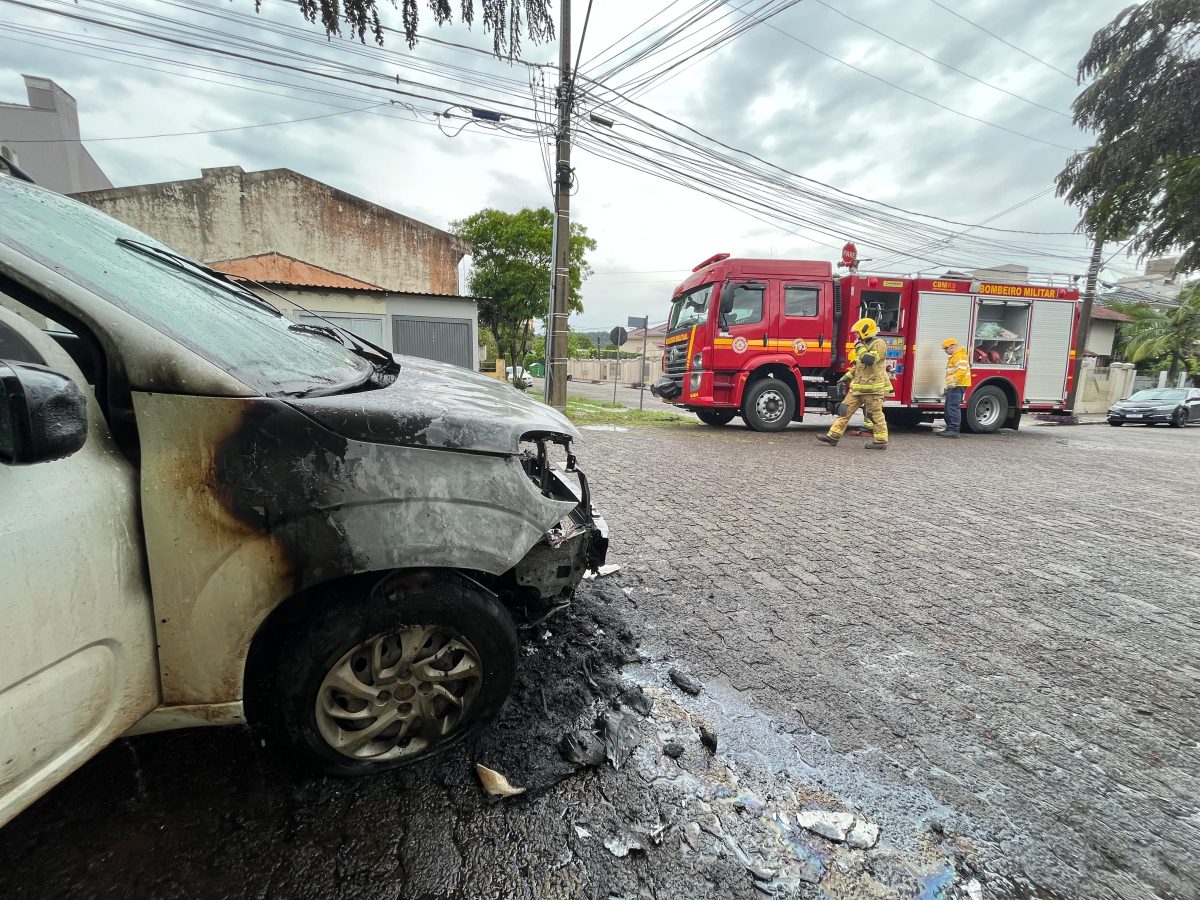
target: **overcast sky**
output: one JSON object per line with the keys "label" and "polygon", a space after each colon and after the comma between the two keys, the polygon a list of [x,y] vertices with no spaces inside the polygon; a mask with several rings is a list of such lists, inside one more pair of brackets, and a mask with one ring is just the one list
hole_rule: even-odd
{"label": "overcast sky", "polygon": [[[945,5],[1044,62],[1037,62],[927,0],[805,0],[708,55],[688,49],[762,0],[730,0],[721,23],[604,81],[613,87],[679,54],[675,76],[638,95],[638,102],[778,166],[864,197],[963,223],[980,223],[1050,188],[1069,152],[1090,142],[1065,116],[1078,89],[1069,74],[1094,33],[1129,0],[945,0]],[[20,73],[52,77],[77,98],[84,137],[91,152],[117,186],[196,177],[202,167],[237,165],[249,170],[287,167],[439,227],[487,206],[510,210],[551,203],[542,151],[536,140],[499,134],[461,119],[433,121],[449,102],[411,98],[417,113],[397,106],[345,113],[390,99],[377,91],[221,57],[6,4],[0,46],[0,101],[25,102]],[[865,241],[871,236],[831,221],[824,236],[774,225],[677,185],[579,151],[574,156],[577,184],[571,215],[599,242],[576,327],[609,327],[634,314],[664,319],[672,288],[692,266],[714,253],[835,260],[842,239]],[[479,93],[495,102],[467,102],[531,118],[530,77],[552,85],[554,73],[424,42],[410,52],[395,33],[386,46],[403,57],[369,55],[353,44],[307,44],[237,22],[220,22],[171,0],[124,2],[134,28],[151,12],[237,36],[249,35],[362,67],[355,79],[382,86],[385,75]],[[697,1],[681,0],[644,30],[628,33],[662,7],[640,0],[594,2],[582,59],[617,41],[619,50]],[[989,223],[994,227],[1053,232],[1071,232],[1078,215],[1048,193]],[[1023,238],[1067,257],[1052,264],[1011,254],[991,261],[1031,264],[1036,271],[1084,272],[1088,247],[1082,237]],[[423,33],[478,48],[491,47],[481,28],[438,28],[423,19]],[[98,0],[29,0],[74,14],[111,16],[120,9]],[[304,25],[295,7],[278,0],[264,0],[262,22]],[[199,135],[128,140],[136,136],[223,129],[331,114],[311,121]],[[253,0],[178,0],[229,13],[253,14]],[[1013,95],[978,83],[845,18],[835,10]],[[521,57],[536,64],[556,61],[557,47],[526,42]],[[475,70],[479,86],[446,80],[446,64]],[[1135,273],[1136,262],[1118,254],[1105,272],[1111,278]],[[606,116],[597,91],[584,85],[584,108]],[[574,38],[577,45],[588,2],[574,0]],[[387,7],[384,21],[398,25],[398,13]],[[897,266],[911,272],[922,264],[908,259]],[[207,44],[198,28],[188,38]],[[620,127],[610,139],[627,139]]]}

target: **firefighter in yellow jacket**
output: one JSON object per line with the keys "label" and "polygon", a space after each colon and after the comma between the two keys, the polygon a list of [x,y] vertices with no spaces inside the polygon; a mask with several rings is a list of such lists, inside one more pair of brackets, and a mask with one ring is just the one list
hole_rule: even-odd
{"label": "firefighter in yellow jacket", "polygon": [[959,345],[955,338],[946,338],[941,345],[948,358],[946,368],[944,417],[946,424],[945,430],[938,432],[939,436],[949,438],[959,438],[961,423],[961,410],[966,389],[972,384],[970,365],[966,348]]}
{"label": "firefighter in yellow jacket", "polygon": [[837,418],[827,433],[817,438],[822,442],[835,447],[847,428],[850,417],[862,407],[873,431],[874,441],[865,445],[867,449],[886,450],[888,445],[887,423],[883,413],[883,399],[893,390],[886,366],[886,344],[878,335],[879,328],[874,319],[861,317],[850,329],[856,334],[854,368],[841,380],[849,382],[849,392]]}

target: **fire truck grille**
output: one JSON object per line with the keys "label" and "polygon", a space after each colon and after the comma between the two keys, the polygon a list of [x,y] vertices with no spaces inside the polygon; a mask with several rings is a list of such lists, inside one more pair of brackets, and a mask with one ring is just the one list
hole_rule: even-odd
{"label": "fire truck grille", "polygon": [[667,347],[665,358],[665,372],[669,375],[683,375],[688,369],[687,349],[687,342],[681,342]]}

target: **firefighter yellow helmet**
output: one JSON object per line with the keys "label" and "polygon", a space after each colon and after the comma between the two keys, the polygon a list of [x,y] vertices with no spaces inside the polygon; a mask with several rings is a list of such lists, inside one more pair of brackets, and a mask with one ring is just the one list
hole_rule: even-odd
{"label": "firefighter yellow helmet", "polygon": [[958,344],[957,340],[953,338],[946,338],[941,344],[942,349],[947,349]]}
{"label": "firefighter yellow helmet", "polygon": [[851,330],[859,336],[863,340],[869,340],[878,334],[879,330],[878,325],[874,319],[867,317],[858,319],[851,327]]}
{"label": "firefighter yellow helmet", "polygon": [[857,352],[855,349],[851,348],[848,352],[847,358],[849,363],[853,364],[857,358]]}

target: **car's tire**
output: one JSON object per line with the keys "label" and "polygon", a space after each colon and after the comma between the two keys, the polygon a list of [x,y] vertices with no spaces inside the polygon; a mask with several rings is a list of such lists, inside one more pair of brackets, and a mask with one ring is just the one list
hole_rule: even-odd
{"label": "car's tire", "polygon": [[368,590],[336,585],[308,607],[313,611],[283,636],[253,693],[258,699],[252,724],[263,728],[303,761],[336,776],[371,774],[415,762],[447,748],[501,708],[513,685],[519,658],[519,639],[510,615],[492,595],[465,577],[447,570],[395,571]]}
{"label": "car's tire", "polygon": [[1184,407],[1179,407],[1172,416],[1170,423],[1171,427],[1182,428],[1187,424],[1189,416],[1187,409]]}
{"label": "car's tire", "polygon": [[733,409],[719,408],[696,410],[696,414],[702,423],[716,427],[727,425],[737,414],[737,410]]}
{"label": "car's tire", "polygon": [[780,379],[767,377],[751,383],[744,392],[741,415],[743,419],[752,430],[763,432],[773,432],[785,429],[792,420],[796,407],[795,394],[789,385]]}
{"label": "car's tire", "polygon": [[964,423],[972,433],[981,434],[993,433],[1000,428],[1009,416],[1009,406],[1007,397],[1001,389],[992,385],[987,385],[973,392],[964,412]]}

